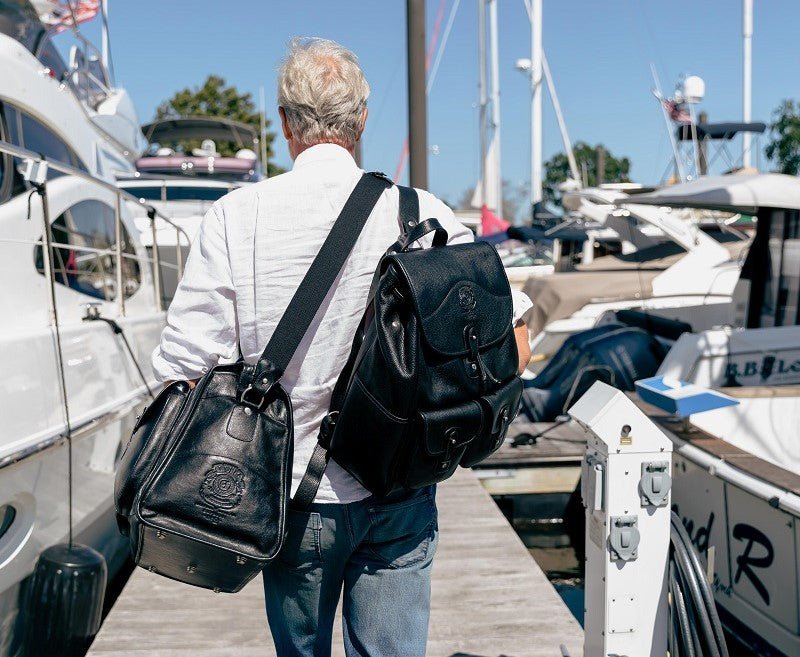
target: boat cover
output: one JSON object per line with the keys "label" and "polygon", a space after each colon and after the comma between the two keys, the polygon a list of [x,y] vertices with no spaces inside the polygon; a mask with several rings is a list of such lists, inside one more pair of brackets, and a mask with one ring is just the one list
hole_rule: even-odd
{"label": "boat cover", "polygon": [[558,273],[542,277],[531,277],[522,289],[534,302],[533,308],[527,313],[526,320],[531,336],[538,335],[549,322],[568,317],[591,302],[647,298],[652,296],[652,282],[654,278],[685,255],[684,251],[674,243],[667,243],[644,249],[628,255],[611,255],[595,259],[591,264],[578,266],[578,271]]}

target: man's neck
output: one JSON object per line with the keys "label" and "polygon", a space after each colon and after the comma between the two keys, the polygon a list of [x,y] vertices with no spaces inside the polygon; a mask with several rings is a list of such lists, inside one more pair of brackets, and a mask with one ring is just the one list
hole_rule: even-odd
{"label": "man's neck", "polygon": [[295,159],[303,152],[314,146],[322,144],[333,144],[344,148],[355,159],[355,148],[348,146],[341,142],[336,140],[327,140],[314,143],[315,144],[294,144],[294,151],[291,155],[293,160]]}

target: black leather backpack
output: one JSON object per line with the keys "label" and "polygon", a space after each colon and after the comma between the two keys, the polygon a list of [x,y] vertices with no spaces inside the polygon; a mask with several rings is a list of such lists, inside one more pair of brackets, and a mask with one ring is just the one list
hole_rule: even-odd
{"label": "black leather backpack", "polygon": [[[326,458],[331,457],[371,492],[381,496],[398,489],[422,487],[451,477],[457,466],[471,467],[496,450],[504,440],[508,426],[518,412],[523,383],[517,375],[518,355],[512,323],[512,299],[509,283],[498,254],[490,244],[479,242],[446,246],[447,234],[436,219],[419,220],[419,202],[414,189],[400,187],[400,216],[405,229],[403,237],[391,247],[378,266],[369,303],[356,336],[348,362],[335,387],[329,412],[308,470],[295,499],[312,499]],[[416,241],[433,232],[433,248],[410,249]]]}

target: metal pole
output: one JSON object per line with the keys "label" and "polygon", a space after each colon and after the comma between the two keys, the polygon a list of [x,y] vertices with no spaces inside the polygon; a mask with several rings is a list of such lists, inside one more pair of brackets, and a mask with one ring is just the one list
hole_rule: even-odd
{"label": "metal pole", "polygon": [[123,285],[123,270],[122,231],[121,208],[121,198],[119,194],[116,194],[115,215],[115,238],[116,242],[115,247],[116,271],[116,299],[118,307],[119,317],[125,317],[125,297]]}
{"label": "metal pole", "polygon": [[493,210],[499,216],[503,215],[502,201],[503,197],[502,188],[501,145],[500,89],[499,74],[497,0],[489,0],[489,20],[492,96],[492,139],[495,149],[494,170],[491,174],[493,178],[497,195],[497,205]]}
{"label": "metal pole", "polygon": [[[743,0],[743,122],[747,123],[751,121],[752,52],[753,12],[753,0]],[[751,143],[752,135],[748,132],[743,132],[743,144],[742,167],[751,167]]]}
{"label": "metal pole", "polygon": [[478,37],[479,53],[479,118],[480,140],[480,160],[481,204],[485,205],[487,186],[486,158],[487,154],[487,127],[486,116],[487,100],[486,33],[485,17],[486,11],[485,0],[478,0],[478,21],[479,33]]}
{"label": "metal pole", "polygon": [[110,50],[109,45],[108,20],[108,4],[107,0],[102,0],[101,7],[102,28],[101,39],[101,58],[104,69],[109,70],[110,60],[109,54]]}
{"label": "metal pole", "polygon": [[571,141],[569,137],[552,77],[546,55],[543,50],[542,55],[542,62],[544,75],[548,88],[552,103],[556,116],[566,155],[568,159],[570,170],[573,178],[576,182],[580,182],[580,173],[577,165],[572,147]]}
{"label": "metal pole", "polygon": [[531,25],[531,91],[532,95],[531,114],[531,202],[534,206],[542,200],[542,94],[541,84],[543,68],[542,55],[542,0],[532,0]]}
{"label": "metal pole", "polygon": [[48,306],[50,322],[55,326],[58,322],[55,289],[53,266],[52,233],[52,227],[49,220],[49,203],[47,193],[46,182],[42,184],[39,194],[41,198],[43,221],[43,257],[44,275],[47,281],[47,286]]}
{"label": "metal pole", "polygon": [[[162,285],[161,282],[161,271],[160,252],[157,237],[157,231],[155,211],[151,209],[147,213],[151,223],[153,264],[153,280],[156,308],[159,312],[163,310]],[[180,240],[180,235],[176,235],[177,239]]]}
{"label": "metal pole", "polygon": [[425,0],[407,0],[407,40],[408,96],[409,148],[409,173],[411,187],[427,189],[427,120],[426,95]]}
{"label": "metal pole", "polygon": [[598,188],[601,185],[605,182],[605,148],[601,145],[596,146],[596,179],[595,183]]}

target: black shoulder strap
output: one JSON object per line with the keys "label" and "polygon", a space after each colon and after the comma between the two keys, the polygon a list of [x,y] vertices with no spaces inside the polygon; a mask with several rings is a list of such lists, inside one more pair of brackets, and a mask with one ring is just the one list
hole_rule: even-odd
{"label": "black shoulder strap", "polygon": [[420,214],[419,199],[416,190],[412,188],[398,185],[399,197],[399,220],[402,226],[404,236],[409,234],[418,223]]}
{"label": "black shoulder strap", "polygon": [[392,183],[382,174],[364,173],[345,204],[324,243],[294,295],[254,368],[251,387],[254,393],[266,395],[270,388],[280,379],[354,246],[368,218],[381,195]]}
{"label": "black shoulder strap", "polygon": [[[314,500],[329,459],[328,450],[338,414],[343,404],[352,375],[356,367],[367,321],[374,309],[372,302],[379,279],[379,271],[376,271],[369,292],[367,306],[355,335],[347,362],[335,384],[328,413],[323,420],[315,447],[304,475],[292,500],[292,507],[301,510],[306,509]],[[399,221],[402,225],[403,233],[399,241],[389,249],[394,248],[410,234],[414,234],[420,223],[420,212],[418,194],[413,188],[398,186],[399,194]]]}

